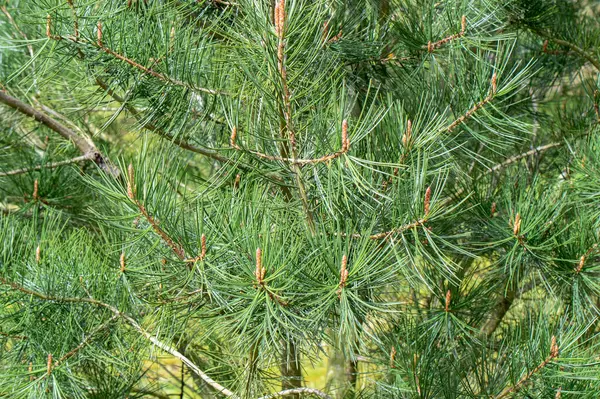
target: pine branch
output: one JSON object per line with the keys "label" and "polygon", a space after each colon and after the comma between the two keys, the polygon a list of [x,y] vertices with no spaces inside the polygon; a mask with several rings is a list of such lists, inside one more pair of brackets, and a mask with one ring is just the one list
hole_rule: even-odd
{"label": "pine branch", "polygon": [[428,50],[429,53],[433,53],[435,49],[438,49],[442,47],[446,44],[454,40],[461,38],[465,34],[466,28],[466,17],[464,14],[461,19],[461,31],[457,33],[452,35],[433,43],[430,41],[424,48]]}
{"label": "pine branch", "polygon": [[65,139],[72,142],[79,150],[82,154],[92,160],[102,169],[114,176],[118,176],[118,171],[101,153],[96,147],[91,140],[87,140],[81,137],[75,132],[46,114],[37,110],[20,100],[11,96],[4,91],[0,90],[0,102],[30,117],[46,126],[57,133]]}
{"label": "pine branch", "polygon": [[[288,151],[291,151],[292,159],[297,159],[296,141],[295,132],[292,123],[292,116],[290,94],[287,81],[287,75],[285,61],[285,31],[286,17],[285,0],[278,0],[275,5],[274,10],[274,23],[275,29],[278,39],[277,52],[278,70],[280,77],[282,88],[282,102],[280,105],[280,111],[283,116],[283,121],[280,125],[281,134],[287,137],[289,145],[289,149],[283,144],[281,152],[283,158],[287,158]],[[298,164],[292,164],[292,168],[309,229],[314,235],[315,231],[315,225],[313,216],[309,204],[305,186],[302,176],[302,172]]]}
{"label": "pine branch", "polygon": [[54,367],[57,367],[73,356],[82,349],[91,343],[95,335],[109,327],[112,322],[119,318],[119,315],[115,315],[106,322],[98,326],[88,333],[86,338],[84,338],[80,344],[64,355],[56,362],[54,363]]}
{"label": "pine branch", "polygon": [[553,360],[558,357],[559,351],[556,341],[556,339],[553,335],[551,342],[550,354],[536,367],[524,376],[513,386],[505,389],[500,394],[495,397],[495,399],[501,399],[513,394],[517,393],[523,386],[533,375],[537,373],[549,364]]}
{"label": "pine branch", "polygon": [[317,389],[311,388],[296,388],[292,389],[288,389],[261,397],[257,399],[270,399],[287,396],[301,394],[311,394],[319,397],[325,399],[332,399],[332,397],[321,391]]}
{"label": "pine branch", "polygon": [[0,177],[29,173],[35,171],[45,169],[53,169],[62,166],[80,162],[85,161],[93,160],[93,157],[89,154],[84,155],[67,160],[50,163],[49,164],[39,165],[34,167],[17,169],[5,172],[0,172]]}
{"label": "pine branch", "polygon": [[594,57],[589,53],[580,47],[571,42],[553,37],[549,34],[540,30],[532,30],[535,34],[555,43],[559,45],[567,47],[575,53],[588,61],[600,72],[600,60]]}
{"label": "pine branch", "polygon": [[137,191],[134,180],[134,172],[133,165],[130,164],[128,168],[128,174],[127,191],[129,199],[134,203],[140,212],[163,242],[169,247],[180,260],[185,261],[186,259],[186,255],[182,246],[168,235],[159,225],[158,221],[152,216],[148,212],[145,207],[136,197],[136,193]]}
{"label": "pine branch", "polygon": [[162,81],[173,85],[187,88],[195,92],[200,92],[213,95],[229,95],[224,92],[206,88],[194,86],[180,80],[172,78],[166,75],[162,74],[142,65],[136,61],[125,56],[105,46],[102,41],[102,23],[98,22],[97,30],[98,38],[95,43],[78,37],[54,35],[51,32],[51,20],[50,15],[47,16],[47,23],[46,36],[50,39],[59,41],[62,40],[70,41],[75,43],[88,45],[92,47],[97,48],[109,55],[121,61],[122,61],[146,74]]}
{"label": "pine branch", "polygon": [[[515,155],[496,165],[488,169],[484,174],[484,176],[492,173],[497,172],[518,161],[522,159],[530,156],[535,154],[542,153],[550,149],[562,146],[564,143],[560,142],[556,142],[543,145],[539,146],[523,153]],[[453,195],[446,198],[441,202],[442,205],[446,205],[462,194],[466,191],[464,188],[459,188]]]}
{"label": "pine branch", "polygon": [[116,316],[121,318],[131,326],[136,331],[155,346],[170,354],[184,363],[208,385],[223,395],[229,397],[238,398],[238,396],[212,379],[190,360],[174,348],[160,340],[148,332],[130,316],[120,311],[114,306],[92,298],[70,297],[59,297],[48,295],[29,289],[0,277],[0,283],[20,292],[37,298],[46,301],[65,303],[85,303],[94,305],[108,310]]}
{"label": "pine branch", "polygon": [[334,153],[317,158],[311,159],[301,159],[289,158],[274,156],[251,150],[245,150],[236,143],[237,133],[237,128],[233,127],[230,143],[231,146],[237,150],[247,152],[264,159],[288,163],[292,165],[302,165],[315,164],[329,161],[339,157],[348,152],[350,147],[350,143],[347,137],[347,121],[344,119],[342,129],[342,146],[340,150]]}
{"label": "pine branch", "polygon": [[[368,236],[372,240],[387,239],[393,235],[402,233],[403,232],[422,225],[427,221],[423,218],[414,222],[392,229],[388,231],[377,233]],[[363,237],[360,233],[353,233],[349,237],[358,239]],[[345,233],[339,233],[337,234],[345,238],[348,235]]]}
{"label": "pine branch", "polygon": [[[143,128],[156,134],[160,137],[169,141],[183,149],[200,154],[223,163],[233,165],[238,168],[245,171],[255,171],[255,168],[237,161],[219,153],[218,151],[203,147],[193,145],[181,138],[177,138],[163,129],[151,123],[146,122],[142,123],[142,116],[136,108],[112,89],[101,79],[97,77],[96,80],[97,85],[103,89],[107,94],[117,102],[123,104],[133,117],[140,123]],[[269,173],[264,176],[280,184],[284,180],[277,174],[273,173]]]}
{"label": "pine branch", "polygon": [[472,117],[477,111],[484,107],[487,103],[491,102],[494,97],[496,93],[497,87],[497,78],[495,72],[492,77],[491,84],[491,89],[488,95],[481,101],[477,103],[470,109],[466,113],[462,115],[449,125],[445,130],[449,132],[453,131],[456,127]]}

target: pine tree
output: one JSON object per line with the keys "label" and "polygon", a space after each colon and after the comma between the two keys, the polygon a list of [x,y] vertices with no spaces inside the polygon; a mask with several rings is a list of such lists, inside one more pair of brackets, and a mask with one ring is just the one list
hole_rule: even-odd
{"label": "pine tree", "polygon": [[[0,398],[167,398],[172,391],[146,375],[164,353],[181,364],[180,397],[231,398],[319,397],[324,398],[595,398],[600,390],[598,354],[600,323],[600,4],[591,0],[72,0],[6,0],[0,11]],[[323,359],[329,360],[328,382],[318,387],[307,383],[306,370]]]}

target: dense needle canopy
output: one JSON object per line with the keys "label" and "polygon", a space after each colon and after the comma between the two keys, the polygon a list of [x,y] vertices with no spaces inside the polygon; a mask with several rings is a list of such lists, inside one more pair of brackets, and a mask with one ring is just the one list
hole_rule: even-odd
{"label": "dense needle canopy", "polygon": [[0,398],[220,398],[314,397],[329,398],[596,398],[599,391],[600,293],[600,4],[591,0],[0,0]]}

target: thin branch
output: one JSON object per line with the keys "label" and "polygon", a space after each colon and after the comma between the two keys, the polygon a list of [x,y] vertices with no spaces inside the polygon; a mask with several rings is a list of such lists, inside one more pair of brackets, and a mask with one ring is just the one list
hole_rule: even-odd
{"label": "thin branch", "polygon": [[594,57],[589,53],[580,47],[568,41],[552,37],[548,33],[537,30],[532,31],[542,37],[559,45],[567,47],[574,52],[588,61],[600,72],[600,60]]}
{"label": "thin branch", "polygon": [[[550,149],[562,146],[563,145],[562,141],[539,146],[528,151],[511,157],[487,170],[484,174],[484,176],[498,171],[522,159],[530,156],[535,154],[544,152]],[[441,204],[445,205],[452,201],[456,197],[464,193],[466,189],[461,188],[452,195],[442,200]]]}
{"label": "thin branch", "polygon": [[553,335],[551,342],[550,354],[536,367],[524,376],[514,385],[503,390],[500,394],[495,397],[495,399],[501,399],[518,392],[529,379],[535,374],[541,370],[549,364],[553,360],[558,357],[559,351],[558,347],[556,343],[556,339]]}
{"label": "thin branch", "polygon": [[[285,47],[286,5],[285,0],[278,0],[275,5],[274,10],[274,25],[278,40],[277,45],[277,52],[278,70],[280,77],[282,89],[282,103],[279,105],[280,113],[283,117],[280,123],[280,129],[281,135],[288,139],[289,147],[284,144],[281,148],[281,154],[283,158],[289,158],[288,154],[291,152],[291,158],[298,159],[296,138],[293,123],[291,101],[287,78],[287,72],[285,62]],[[308,227],[313,235],[315,232],[315,224],[312,212],[310,208],[305,185],[302,176],[302,171],[298,164],[292,164],[291,166],[294,176]]]}
{"label": "thin branch", "polygon": [[310,159],[300,159],[274,156],[255,151],[244,149],[237,144],[235,140],[237,136],[237,130],[234,126],[230,142],[231,146],[237,150],[248,152],[261,158],[262,158],[274,161],[286,162],[293,165],[302,165],[315,164],[329,161],[339,157],[348,152],[350,148],[350,143],[347,137],[347,121],[344,119],[342,129],[342,146],[340,150],[336,152],[318,158]]}
{"label": "thin branch", "polygon": [[227,95],[227,93],[207,88],[193,86],[187,83],[182,81],[157,72],[121,54],[114,51],[103,44],[102,39],[102,24],[100,21],[97,28],[98,38],[97,42],[91,42],[87,40],[72,36],[68,36],[52,35],[48,30],[47,35],[48,39],[59,40],[66,40],[80,44],[82,43],[99,49],[107,54],[128,64],[146,74],[168,83],[178,86],[185,87],[193,91],[201,92],[213,95]]}
{"label": "thin branch", "polygon": [[119,315],[115,315],[104,323],[98,326],[94,329],[88,333],[87,337],[84,338],[81,343],[63,356],[56,362],[54,363],[54,367],[57,367],[64,362],[73,356],[82,349],[91,343],[95,335],[100,332],[109,327],[112,322],[119,318]]}
{"label": "thin branch", "polygon": [[[170,141],[181,148],[192,152],[197,153],[218,161],[235,165],[238,168],[245,171],[255,171],[252,167],[248,165],[239,163],[236,161],[221,154],[214,150],[202,147],[195,146],[180,138],[177,138],[163,129],[151,123],[142,123],[142,117],[138,110],[125,99],[115,92],[100,78],[96,78],[96,84],[100,87],[112,98],[116,101],[124,105],[134,118],[140,122],[142,127],[156,134],[162,138]],[[282,179],[279,175],[272,173],[264,175],[268,178],[281,183]]]}
{"label": "thin branch", "polygon": [[292,389],[288,389],[261,397],[257,399],[269,399],[287,396],[301,394],[311,394],[324,399],[331,399],[333,398],[326,393],[314,388],[296,388]]}
{"label": "thin branch", "polygon": [[482,108],[493,99],[496,93],[497,85],[497,78],[495,72],[491,79],[492,86],[490,91],[488,95],[481,101],[477,103],[470,109],[466,113],[462,115],[453,122],[445,129],[449,132],[453,130],[458,126],[473,116],[476,112]]}
{"label": "thin branch", "polygon": [[189,359],[174,348],[163,342],[148,332],[142,327],[130,316],[120,311],[115,307],[111,305],[92,298],[70,297],[57,297],[40,293],[0,277],[0,283],[1,283],[25,294],[33,296],[42,300],[66,303],[85,303],[90,304],[107,309],[117,316],[123,319],[141,335],[149,341],[155,346],[170,354],[181,361],[186,365],[206,383],[218,392],[225,396],[229,397],[238,398],[235,394],[215,381],[206,374],[196,365]]}
{"label": "thin branch", "polygon": [[[368,236],[370,240],[375,240],[386,239],[393,235],[401,233],[405,231],[422,225],[427,221],[423,218],[411,223],[395,228],[391,230],[374,234]],[[354,233],[349,235],[351,236],[349,237],[358,239],[364,237],[359,233]],[[345,232],[336,234],[342,237],[346,237],[347,235]]]}
{"label": "thin branch", "polygon": [[67,165],[84,161],[88,161],[93,159],[93,155],[89,154],[84,155],[67,160],[50,163],[49,164],[39,165],[34,167],[17,169],[5,172],[0,172],[0,177],[22,174],[44,169],[53,169],[65,165]]}
{"label": "thin branch", "polygon": [[4,91],[0,90],[0,102],[30,117],[46,126],[57,133],[65,139],[72,142],[82,154],[87,156],[97,164],[104,170],[114,176],[118,174],[117,170],[101,153],[96,147],[91,140],[80,137],[76,132],[62,124],[53,118],[42,112],[37,110],[20,100],[10,95]]}
{"label": "thin branch", "polygon": [[487,171],[486,174],[493,173],[498,171],[508,166],[509,165],[529,156],[543,152],[556,147],[562,146],[564,144],[561,142],[556,142],[548,144],[539,146],[528,151],[514,156],[507,159],[501,163],[496,165]]}
{"label": "thin branch", "polygon": [[1,336],[12,339],[19,340],[25,340],[29,338],[25,336],[11,335],[7,333],[0,331],[0,336]]}
{"label": "thin branch", "polygon": [[430,42],[424,47],[430,53],[434,52],[434,50],[440,48],[446,44],[463,36],[464,36],[466,29],[466,17],[464,14],[461,19],[461,31],[455,34],[449,36],[436,42]]}

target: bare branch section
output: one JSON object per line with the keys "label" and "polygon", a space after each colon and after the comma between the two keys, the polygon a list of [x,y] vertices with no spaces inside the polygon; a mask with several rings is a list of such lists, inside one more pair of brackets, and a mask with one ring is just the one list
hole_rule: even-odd
{"label": "bare branch section", "polygon": [[92,298],[66,297],[62,298],[44,294],[30,289],[0,277],[0,283],[20,292],[37,298],[46,301],[65,303],[85,303],[90,304],[107,309],[116,316],[121,318],[131,326],[137,332],[157,347],[177,358],[204,381],[208,385],[221,394],[227,397],[239,398],[239,396],[212,379],[188,358],[171,346],[161,341],[156,337],[144,329],[140,324],[127,314],[121,312],[115,307],[111,305]]}
{"label": "bare branch section", "polygon": [[0,172],[0,177],[16,175],[28,173],[39,170],[46,169],[53,169],[62,166],[76,163],[91,160],[93,160],[93,156],[87,154],[67,160],[50,163],[43,165],[39,165],[34,167],[17,169],[5,172]]}
{"label": "bare branch section", "polygon": [[285,390],[275,393],[260,397],[259,399],[270,399],[288,396],[302,394],[307,394],[314,395],[321,398],[326,399],[332,399],[332,397],[321,391],[317,389],[311,388],[297,388],[293,389],[289,389]]}
{"label": "bare branch section", "polygon": [[101,153],[91,141],[81,137],[71,129],[62,124],[53,118],[42,112],[35,109],[29,105],[5,92],[0,90],[0,102],[34,119],[57,133],[65,139],[72,142],[87,159],[92,160],[102,169],[114,176],[118,176],[118,171]]}
{"label": "bare branch section", "polygon": [[334,153],[317,158],[311,159],[299,159],[274,156],[255,151],[244,149],[236,143],[237,135],[237,128],[233,127],[229,145],[238,150],[248,152],[261,158],[276,161],[285,162],[294,165],[302,165],[315,164],[329,161],[339,157],[348,152],[350,148],[350,142],[347,136],[348,123],[344,119],[342,126],[342,146],[340,150]]}

